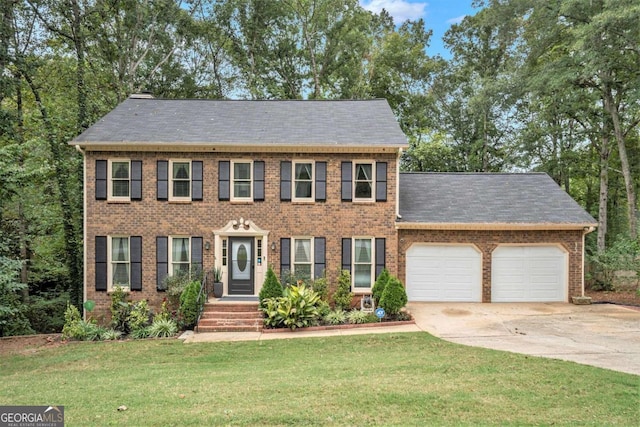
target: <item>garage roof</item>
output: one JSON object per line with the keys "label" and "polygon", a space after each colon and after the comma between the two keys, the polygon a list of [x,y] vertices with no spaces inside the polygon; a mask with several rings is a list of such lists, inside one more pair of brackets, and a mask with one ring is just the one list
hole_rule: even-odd
{"label": "garage roof", "polygon": [[545,173],[506,174],[502,173],[400,173],[399,210],[401,218],[397,223],[398,228],[446,228],[450,226],[454,228],[474,228],[482,225],[503,228],[571,229],[596,226],[597,222]]}
{"label": "garage roof", "polygon": [[126,100],[70,143],[89,149],[107,145],[124,147],[133,145],[138,149],[146,145],[153,145],[157,147],[181,145],[230,146],[292,147],[296,149],[310,146],[338,148],[348,146],[360,149],[389,147],[395,149],[407,146],[407,141],[387,101],[383,99],[359,100],[289,100],[250,101],[246,100],[171,100],[148,97],[133,97]]}

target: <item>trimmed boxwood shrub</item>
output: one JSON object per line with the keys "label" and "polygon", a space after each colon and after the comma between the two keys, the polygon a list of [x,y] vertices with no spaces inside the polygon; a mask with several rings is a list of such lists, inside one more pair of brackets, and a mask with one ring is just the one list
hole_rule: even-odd
{"label": "trimmed boxwood shrub", "polygon": [[283,288],[278,279],[271,266],[269,266],[266,275],[262,288],[259,293],[259,305],[262,309],[264,306],[263,301],[269,298],[277,298],[283,296]]}
{"label": "trimmed boxwood shrub", "polygon": [[386,285],[390,278],[388,270],[384,268],[378,277],[372,289],[372,294],[375,301],[378,306],[379,304]]}
{"label": "trimmed boxwood shrub", "polygon": [[[194,327],[197,321],[199,310],[197,298],[199,293],[201,284],[197,281],[192,281],[187,286],[182,293],[180,297],[180,312],[185,329]],[[201,304],[203,304],[202,300]]]}
{"label": "trimmed boxwood shrub", "polygon": [[400,280],[395,277],[391,277],[386,285],[379,304],[380,307],[384,308],[387,314],[392,315],[397,315],[406,304],[408,300],[405,289]]}

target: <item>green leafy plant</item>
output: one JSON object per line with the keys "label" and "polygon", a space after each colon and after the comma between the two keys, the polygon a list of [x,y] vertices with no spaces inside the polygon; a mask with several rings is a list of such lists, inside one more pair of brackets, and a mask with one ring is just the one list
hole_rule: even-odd
{"label": "green leafy plant", "polygon": [[332,297],[332,298],[337,309],[348,310],[350,309],[354,294],[351,291],[351,276],[348,270],[342,270],[339,275],[337,288]]}
{"label": "green leafy plant", "polygon": [[27,285],[20,282],[19,277],[19,273],[22,265],[22,261],[14,260],[0,255],[0,336],[22,335],[33,334],[34,332],[25,314],[27,307],[19,296],[19,292],[25,289]]}
{"label": "green leafy plant", "polygon": [[212,271],[213,279],[214,282],[222,282],[222,268],[220,267],[213,267]]}
{"label": "green leafy plant", "polygon": [[310,286],[320,297],[322,301],[329,301],[329,289],[328,282],[327,278],[323,275],[324,276],[314,279],[316,280],[311,281]]}
{"label": "green leafy plant", "polygon": [[348,311],[347,318],[348,322],[352,324],[360,324],[367,323],[369,320],[369,313],[358,310],[353,310],[349,312]]}
{"label": "green leafy plant", "polygon": [[343,324],[347,321],[347,317],[346,312],[341,309],[338,309],[331,311],[323,317],[324,322],[330,325],[338,325]]}
{"label": "green leafy plant", "polygon": [[395,315],[399,313],[402,308],[407,304],[407,296],[405,288],[399,280],[395,277],[391,277],[386,285],[379,304],[385,310],[388,315]]}
{"label": "green leafy plant", "polygon": [[153,320],[167,320],[171,319],[171,313],[169,309],[167,300],[165,299],[164,298],[160,311],[154,316]]}
{"label": "green leafy plant", "polygon": [[264,300],[271,298],[277,298],[283,296],[283,289],[274,272],[271,266],[269,266],[266,274],[264,282],[259,294],[259,301],[260,307],[263,307]]}
{"label": "green leafy plant", "polygon": [[162,338],[171,337],[175,335],[178,331],[178,327],[175,321],[171,319],[164,319],[154,319],[150,327],[148,328],[149,332],[149,337],[158,338]]}
{"label": "green leafy plant", "polygon": [[114,329],[106,329],[102,334],[102,340],[109,341],[117,340],[121,338],[123,335],[121,331],[118,331]]}
{"label": "green leafy plant", "polygon": [[195,326],[200,309],[200,305],[204,304],[204,301],[197,302],[201,284],[197,281],[192,281],[183,291],[180,297],[180,305],[179,312],[181,316],[184,327],[191,328]]}
{"label": "green leafy plant", "polygon": [[640,277],[640,244],[637,240],[625,238],[622,238],[617,240],[603,252],[592,255],[587,258],[590,265],[589,279],[592,283],[591,288],[595,290],[605,290],[609,291],[614,290],[616,274],[619,271],[632,271],[636,272],[636,277]]}
{"label": "green leafy plant", "polygon": [[169,306],[171,310],[178,310],[180,306],[180,297],[185,289],[192,281],[190,278],[189,273],[181,270],[179,270],[176,274],[168,276],[164,279],[163,283],[165,288]]}
{"label": "green leafy plant", "polygon": [[384,268],[378,277],[372,289],[372,294],[375,301],[378,306],[380,301],[386,285],[390,278],[390,274],[386,268]]}
{"label": "green leafy plant", "polygon": [[144,328],[150,324],[150,311],[146,300],[141,300],[134,303],[131,303],[127,320],[127,325],[128,329],[132,335],[138,331]]}
{"label": "green leafy plant", "polygon": [[319,295],[307,286],[303,284],[301,285],[293,285],[284,289],[282,297],[274,298],[268,298],[264,300],[262,310],[265,314],[265,325],[272,327],[287,327],[293,330],[297,328],[306,327],[316,324],[319,318],[318,305],[320,301]]}
{"label": "green leafy plant", "polygon": [[64,316],[65,322],[62,331],[62,335],[64,339],[77,339],[78,336],[82,335],[83,328],[79,325],[82,320],[78,308],[68,302],[67,303],[67,307],[65,310]]}
{"label": "green leafy plant", "polygon": [[113,329],[120,331],[124,334],[129,333],[128,320],[131,308],[130,304],[127,302],[128,294],[122,287],[116,286],[111,295],[111,303],[110,307],[111,315],[111,325]]}
{"label": "green leafy plant", "polygon": [[130,333],[129,337],[130,337],[134,339],[141,339],[148,338],[150,335],[150,326],[146,326],[135,329],[133,329]]}

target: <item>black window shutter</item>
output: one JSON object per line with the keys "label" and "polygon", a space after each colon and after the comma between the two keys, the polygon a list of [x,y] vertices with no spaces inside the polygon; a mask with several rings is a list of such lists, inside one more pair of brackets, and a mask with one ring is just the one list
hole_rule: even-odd
{"label": "black window shutter", "polygon": [[323,237],[314,237],[314,278],[319,278],[323,277],[326,269],[326,254],[325,256],[326,248],[326,239]]}
{"label": "black window shutter", "polygon": [[203,237],[191,237],[191,268],[198,272],[202,271],[203,263]]}
{"label": "black window shutter", "polygon": [[291,242],[289,238],[281,238],[280,241],[281,252],[280,255],[281,262],[280,263],[280,271],[281,279],[286,274],[291,271],[291,250],[290,246]]}
{"label": "black window shutter", "polygon": [[131,291],[142,291],[142,237],[138,236],[131,236],[130,239],[130,257],[131,279],[130,287]]}
{"label": "black window shutter", "polygon": [[376,201],[387,201],[387,162],[376,162]]}
{"label": "black window shutter", "polygon": [[95,291],[107,291],[107,236],[95,236]]}
{"label": "black window shutter", "polygon": [[108,169],[106,160],[96,160],[95,173],[95,200],[107,200],[107,179]]}
{"label": "black window shutter", "polygon": [[315,162],[315,201],[326,201],[326,172],[327,162]]}
{"label": "black window shutter", "polygon": [[280,201],[291,201],[292,185],[291,186],[292,174],[292,165],[291,161],[281,161],[280,166]]}
{"label": "black window shutter", "polygon": [[341,167],[341,197],[342,201],[352,201],[352,162],[342,162]]}
{"label": "black window shutter", "polygon": [[253,184],[254,188],[254,192],[253,201],[264,201],[265,197],[264,191],[265,169],[265,161],[254,161],[253,165],[254,171]]}
{"label": "black window shutter", "polygon": [[131,200],[142,200],[142,161],[137,160],[135,161],[131,161]]}
{"label": "black window shutter", "polygon": [[167,161],[161,160],[157,162],[157,200],[168,200],[168,190],[169,162]]}
{"label": "black window shutter", "polygon": [[226,201],[230,200],[230,161],[219,161],[219,170],[218,184],[219,201]]}
{"label": "black window shutter", "polygon": [[351,272],[351,255],[352,245],[351,238],[342,238],[342,270],[346,270]]}
{"label": "black window shutter", "polygon": [[191,183],[192,189],[192,200],[197,201],[203,201],[203,161],[191,161],[192,175]]}
{"label": "black window shutter", "polygon": [[165,291],[166,287],[164,281],[168,274],[168,237],[164,236],[156,236],[156,271],[157,291]]}
{"label": "black window shutter", "polygon": [[376,279],[385,267],[386,251],[386,238],[375,238],[375,248],[376,270]]}

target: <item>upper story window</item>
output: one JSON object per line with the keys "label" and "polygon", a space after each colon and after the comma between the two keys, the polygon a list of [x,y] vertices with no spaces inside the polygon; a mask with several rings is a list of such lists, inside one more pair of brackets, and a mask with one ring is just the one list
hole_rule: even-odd
{"label": "upper story window", "polygon": [[353,178],[354,186],[353,200],[369,201],[373,201],[374,187],[375,182],[373,178],[373,173],[374,167],[373,163],[370,162],[366,163],[354,163],[354,176]]}
{"label": "upper story window", "polygon": [[242,201],[252,201],[252,161],[234,161],[232,164],[232,173],[231,178],[233,191],[231,200]]}
{"label": "upper story window", "polygon": [[171,246],[169,263],[170,267],[169,275],[175,275],[181,272],[189,274],[191,267],[191,253],[190,248],[191,246],[189,237],[170,237],[170,248]]}
{"label": "upper story window", "polygon": [[111,179],[109,181],[109,200],[130,200],[130,160],[111,160],[109,163],[109,175]]}
{"label": "upper story window", "polygon": [[170,200],[191,200],[191,162],[183,160],[170,161],[171,175],[171,182],[170,186],[171,190],[170,196]]}
{"label": "upper story window", "polygon": [[280,165],[280,201],[306,202],[324,202],[326,199],[326,174],[327,162],[323,161],[310,161],[299,160],[295,161],[282,161]]}

